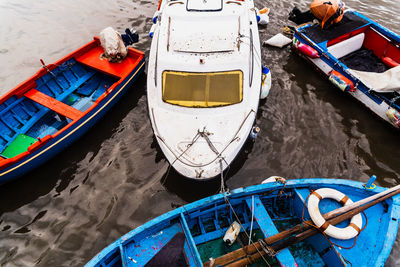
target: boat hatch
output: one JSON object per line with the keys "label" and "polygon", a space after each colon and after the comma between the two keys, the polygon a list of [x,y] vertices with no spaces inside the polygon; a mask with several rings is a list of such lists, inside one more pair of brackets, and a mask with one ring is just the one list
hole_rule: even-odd
{"label": "boat hatch", "polygon": [[201,73],[178,72],[172,71],[163,71],[163,77],[162,98],[164,102],[177,105],[189,107],[210,107],[231,105],[242,102],[243,96],[243,73],[237,69],[236,71]]}
{"label": "boat hatch", "polygon": [[221,11],[222,9],[222,0],[209,1],[199,0],[188,0],[187,3],[187,10],[190,11]]}
{"label": "boat hatch", "polygon": [[200,18],[192,20],[177,18],[171,19],[170,32],[170,44],[173,51],[180,52],[205,53],[220,52],[229,52],[234,51],[235,47],[237,47],[237,41],[239,34],[239,16],[229,16],[225,17],[212,17],[213,27],[205,27],[204,20]]}

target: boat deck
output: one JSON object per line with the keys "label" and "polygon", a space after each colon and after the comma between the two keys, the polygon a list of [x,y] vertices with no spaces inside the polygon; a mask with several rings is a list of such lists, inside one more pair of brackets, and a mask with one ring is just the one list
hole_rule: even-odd
{"label": "boat deck", "polygon": [[[16,95],[10,97],[0,105],[0,149],[2,158],[10,158],[28,150],[30,143],[22,142],[18,136],[22,135],[31,140],[44,138],[45,136],[54,134],[70,123],[79,119],[89,107],[91,107],[100,96],[119,79],[88,67],[74,59],[70,59],[63,64],[45,74],[34,82],[31,89],[29,89],[20,96]],[[13,149],[13,153],[7,153],[8,146],[17,147],[19,149]]]}

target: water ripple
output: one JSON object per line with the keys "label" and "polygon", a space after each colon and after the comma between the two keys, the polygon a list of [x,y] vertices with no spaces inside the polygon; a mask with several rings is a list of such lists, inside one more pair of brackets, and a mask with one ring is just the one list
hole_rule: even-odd
{"label": "water ripple", "polygon": [[[169,210],[218,191],[219,181],[195,183],[184,180],[169,168],[153,136],[147,113],[145,90],[146,78],[144,74],[118,104],[91,131],[49,163],[13,183],[0,187],[0,265],[19,266],[81,266],[108,244],[133,228]],[[261,101],[256,121],[262,132],[254,143],[248,143],[228,172],[227,185],[232,188],[256,184],[272,174],[291,178],[308,177],[336,177],[364,181],[372,174],[378,174],[378,184],[389,187],[400,183],[400,143],[397,132],[375,118],[366,109],[338,91],[289,49],[274,49],[263,47],[262,61],[270,67],[273,75],[273,87],[267,101]],[[137,29],[141,40],[136,46],[148,55],[151,40],[147,33],[151,26],[151,18],[158,5],[155,1],[106,0],[92,1],[62,0],[58,1],[19,1],[3,0],[0,4],[0,41],[1,81],[0,94],[4,93],[40,68],[39,58],[52,62],[91,39],[93,35],[110,25],[121,31],[127,27]],[[350,0],[345,3],[400,33],[399,17],[400,7],[398,0]],[[260,27],[260,36],[263,41],[281,31],[282,26],[288,23],[286,18],[295,3],[286,1],[271,1],[257,0],[256,7],[271,7],[271,24]],[[386,266],[400,265],[400,243],[398,239]],[[302,0],[296,3],[303,11],[308,7],[309,1]]]}

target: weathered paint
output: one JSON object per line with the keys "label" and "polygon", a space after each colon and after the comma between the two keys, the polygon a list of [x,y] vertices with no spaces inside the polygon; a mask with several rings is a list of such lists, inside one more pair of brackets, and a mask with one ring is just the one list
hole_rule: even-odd
{"label": "weathered paint", "polygon": [[[224,204],[224,195],[218,194],[181,207],[166,213],[152,220],[128,233],[107,247],[90,261],[86,266],[99,266],[106,258],[120,257],[118,253],[120,246],[125,250],[127,246],[134,249],[139,243],[143,253],[134,253],[144,257],[142,263],[150,260],[153,254],[146,254],[149,250],[153,251],[152,246],[160,249],[166,242],[167,238],[160,243],[154,240],[166,228],[170,239],[176,231],[183,231],[180,221],[183,217],[189,226],[195,218],[211,218],[222,212],[226,212],[227,208]],[[356,246],[350,250],[338,249],[341,254],[355,266],[382,266],[386,260],[394,243],[398,228],[398,220],[400,216],[400,196],[395,196],[382,203],[365,210],[368,220],[368,224],[365,230],[358,236]],[[348,195],[354,202],[386,189],[378,186],[373,190],[366,190],[362,183],[348,180],[330,179],[306,179],[288,180],[285,186],[286,192],[291,192],[289,197],[279,199],[277,192],[270,191],[283,189],[282,183],[270,183],[237,189],[225,195],[237,211],[247,206],[246,202],[251,201],[252,195],[257,195],[261,201],[271,201],[277,205],[291,201],[300,202],[292,207],[299,209],[303,206],[304,197],[296,195],[302,190],[304,195],[308,193],[304,190],[312,190],[325,187],[334,188]],[[318,234],[306,241],[319,252],[312,254],[321,257],[315,263],[324,260],[329,267],[338,264],[339,257],[324,237]],[[198,243],[189,242],[185,243],[185,251],[191,266],[202,266],[199,255],[195,253]],[[209,233],[200,233],[205,236],[209,235],[210,240],[223,237],[226,226]],[[322,213],[337,207],[337,203],[323,200],[320,207]],[[250,227],[251,213],[249,207],[247,211],[243,210],[244,221],[246,227]],[[352,245],[355,240],[337,240],[331,239],[332,242],[348,247]],[[254,229],[260,229],[260,219],[257,215],[254,224]],[[271,218],[278,216],[276,211],[270,214]],[[294,260],[287,264],[297,266]],[[309,265],[317,265],[312,262],[308,262]],[[185,235],[191,235],[186,230]],[[121,257],[125,257],[123,252]],[[206,242],[204,238],[202,242]]]}

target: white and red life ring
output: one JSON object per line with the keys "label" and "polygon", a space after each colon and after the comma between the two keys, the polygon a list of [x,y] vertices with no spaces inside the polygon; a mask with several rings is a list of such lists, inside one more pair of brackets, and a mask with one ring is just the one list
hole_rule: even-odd
{"label": "white and red life ring", "polygon": [[319,203],[321,199],[328,198],[333,199],[337,201],[345,206],[354,203],[346,195],[334,189],[328,188],[323,188],[312,192],[309,198],[307,206],[310,216],[315,225],[323,232],[329,236],[338,239],[344,240],[353,238],[358,235],[361,230],[362,226],[362,218],[360,213],[352,217],[349,225],[345,228],[339,228],[332,225],[327,222],[323,217],[320,212],[319,207]]}

